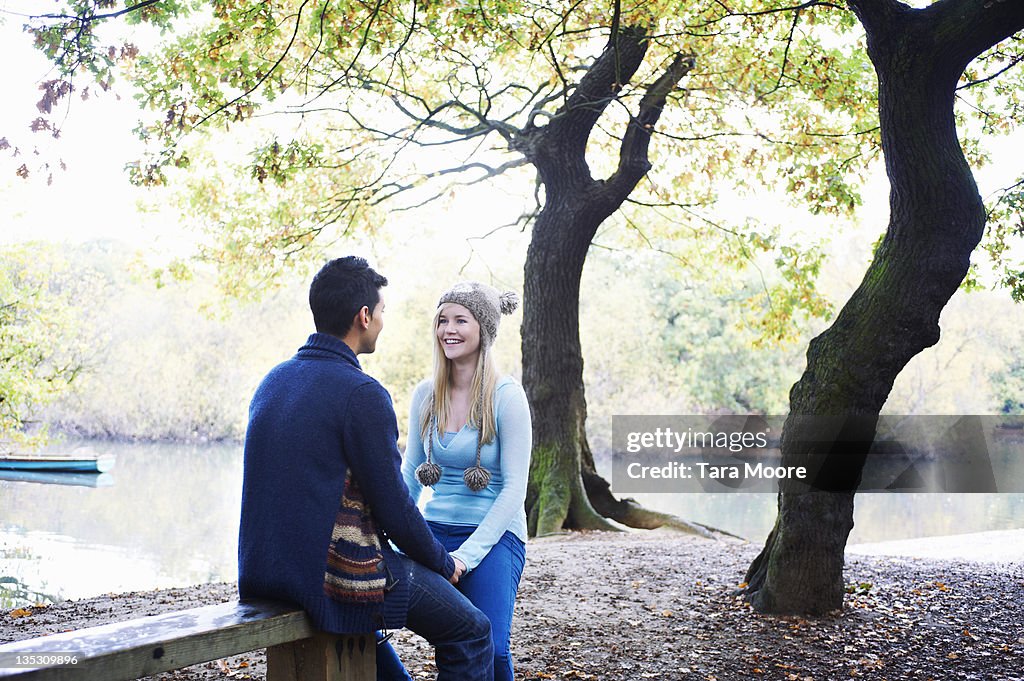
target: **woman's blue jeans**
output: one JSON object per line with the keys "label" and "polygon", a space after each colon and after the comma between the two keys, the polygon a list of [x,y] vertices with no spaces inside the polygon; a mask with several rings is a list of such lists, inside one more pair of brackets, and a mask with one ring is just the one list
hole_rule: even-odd
{"label": "woman's blue jeans", "polygon": [[[506,531],[477,567],[461,578],[456,588],[466,596],[472,604],[481,610],[490,621],[494,650],[494,681],[513,681],[513,661],[510,652],[510,637],[514,606],[518,587],[525,561],[525,543],[512,533]],[[477,527],[428,522],[429,526],[440,543],[450,552],[458,549]]]}
{"label": "woman's blue jeans", "polygon": [[[409,598],[406,627],[423,637],[434,646],[439,681],[492,681],[491,661],[493,657],[493,647],[488,619],[468,599],[439,574],[404,556],[400,556],[409,586]],[[379,645],[377,651],[377,681],[405,681],[410,678],[388,642]]]}

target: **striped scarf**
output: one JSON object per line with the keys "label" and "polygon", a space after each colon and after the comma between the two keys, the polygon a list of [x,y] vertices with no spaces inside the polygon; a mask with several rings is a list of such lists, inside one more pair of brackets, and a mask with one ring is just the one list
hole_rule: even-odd
{"label": "striped scarf", "polygon": [[351,603],[383,603],[386,580],[386,573],[378,568],[384,565],[380,542],[369,508],[349,470],[346,475],[344,490],[336,517],[328,550],[326,569],[324,577],[324,592],[335,601]]}

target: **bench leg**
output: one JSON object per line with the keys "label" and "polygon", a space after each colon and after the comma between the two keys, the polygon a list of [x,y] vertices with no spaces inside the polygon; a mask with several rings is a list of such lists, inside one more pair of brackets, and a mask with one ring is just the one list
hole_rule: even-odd
{"label": "bench leg", "polygon": [[314,637],[267,648],[267,681],[376,681],[376,642],[373,634],[351,635],[339,635],[318,633]]}

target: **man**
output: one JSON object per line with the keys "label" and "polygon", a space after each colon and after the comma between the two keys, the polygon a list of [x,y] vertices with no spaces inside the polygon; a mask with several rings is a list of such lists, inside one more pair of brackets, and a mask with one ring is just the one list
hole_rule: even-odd
{"label": "man", "polygon": [[[353,633],[408,626],[434,645],[439,680],[492,680],[492,646],[488,619],[452,586],[464,570],[433,537],[403,482],[397,445],[397,423],[389,394],[377,381],[362,372],[356,355],[373,352],[383,325],[384,302],[379,290],[388,283],[361,258],[347,257],[328,262],[314,278],[308,295],[316,330],[293,358],[277,366],[265,377],[252,399],[245,443],[242,504],[239,543],[239,596],[272,598],[301,604],[319,629],[333,633]],[[378,667],[390,661],[389,651],[382,649]],[[395,553],[388,540],[405,554]]]}

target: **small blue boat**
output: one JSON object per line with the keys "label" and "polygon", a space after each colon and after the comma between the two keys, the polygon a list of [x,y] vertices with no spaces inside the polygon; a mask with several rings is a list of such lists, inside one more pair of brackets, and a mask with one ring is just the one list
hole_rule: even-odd
{"label": "small blue boat", "polygon": [[116,459],[111,455],[24,455],[0,454],[0,470],[34,471],[47,472],[103,473],[112,469]]}
{"label": "small blue boat", "polygon": [[50,471],[0,470],[0,481],[25,482],[33,483],[88,487],[92,488],[109,487],[114,485],[113,473]]}

